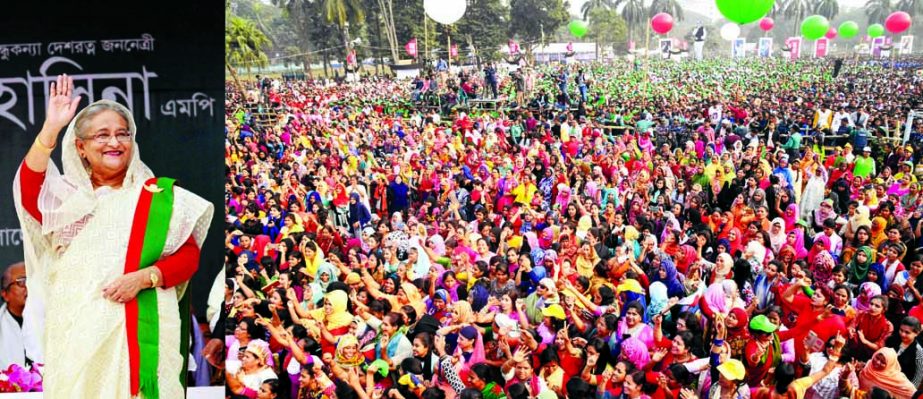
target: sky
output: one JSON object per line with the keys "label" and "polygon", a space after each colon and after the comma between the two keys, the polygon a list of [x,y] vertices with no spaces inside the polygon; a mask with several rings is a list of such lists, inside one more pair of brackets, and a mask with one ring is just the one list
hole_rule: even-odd
{"label": "sky", "polygon": [[[679,0],[685,9],[692,9],[704,14],[714,19],[720,18],[720,14],[718,11],[714,0]],[[851,9],[864,6],[867,0],[838,0],[841,7],[841,12],[845,9]],[[570,0],[571,7],[570,12],[574,15],[581,15],[580,10],[582,6],[587,0]]]}

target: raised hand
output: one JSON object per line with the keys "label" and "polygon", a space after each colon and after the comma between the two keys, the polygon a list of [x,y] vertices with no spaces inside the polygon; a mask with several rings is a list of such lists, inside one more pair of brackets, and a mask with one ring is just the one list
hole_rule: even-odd
{"label": "raised hand", "polygon": [[651,357],[651,361],[655,362],[659,362],[665,357],[668,352],[668,348],[661,347],[657,349],[656,349],[652,355]]}
{"label": "raised hand", "polygon": [[55,134],[68,125],[74,117],[82,96],[72,98],[74,85],[73,78],[65,75],[59,75],[56,81],[51,83],[48,95],[49,95],[48,105],[46,113],[45,125],[50,128],[55,130]]}

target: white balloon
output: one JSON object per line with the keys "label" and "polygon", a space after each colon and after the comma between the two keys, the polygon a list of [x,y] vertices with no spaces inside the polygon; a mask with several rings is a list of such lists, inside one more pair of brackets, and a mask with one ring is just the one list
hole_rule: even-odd
{"label": "white balloon", "polygon": [[424,0],[424,10],[427,16],[439,23],[447,25],[453,24],[462,18],[466,10],[466,0]]}
{"label": "white balloon", "polygon": [[724,40],[730,41],[736,39],[740,34],[740,26],[734,23],[730,22],[722,26],[720,30],[720,35]]}

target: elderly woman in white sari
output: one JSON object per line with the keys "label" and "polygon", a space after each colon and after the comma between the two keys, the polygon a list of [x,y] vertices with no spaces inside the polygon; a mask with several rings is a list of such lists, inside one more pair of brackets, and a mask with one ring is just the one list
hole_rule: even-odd
{"label": "elderly woman in white sari", "polygon": [[[27,321],[40,331],[44,355],[44,388],[46,397],[173,398],[184,397],[184,365],[189,331],[182,331],[183,313],[188,313],[186,285],[198,267],[199,255],[213,212],[213,206],[200,197],[173,185],[173,179],[157,178],[140,159],[135,124],[128,108],[106,99],[89,105],[74,117],[81,97],[73,97],[73,79],[62,75],[50,87],[46,119],[17,174],[13,190],[18,216],[24,232],[24,246],[31,306],[26,313]],[[63,127],[68,127],[61,143],[63,174],[49,160]]]}

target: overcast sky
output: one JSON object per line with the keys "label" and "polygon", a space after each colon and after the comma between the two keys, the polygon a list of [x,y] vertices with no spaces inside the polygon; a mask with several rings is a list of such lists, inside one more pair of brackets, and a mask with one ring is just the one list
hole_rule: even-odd
{"label": "overcast sky", "polygon": [[[720,14],[718,11],[714,0],[679,0],[685,9],[691,9],[709,16],[714,19],[720,18]],[[841,12],[845,9],[851,9],[864,6],[867,0],[838,0],[841,7]],[[575,15],[580,15],[580,10],[582,6],[587,0],[570,0],[571,7],[570,12]]]}

